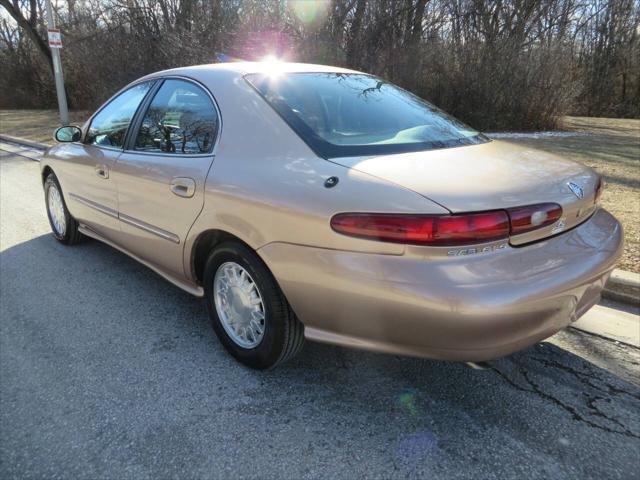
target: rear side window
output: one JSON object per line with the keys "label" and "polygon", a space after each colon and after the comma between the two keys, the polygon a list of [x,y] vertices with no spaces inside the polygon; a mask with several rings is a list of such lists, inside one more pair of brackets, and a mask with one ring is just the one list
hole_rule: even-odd
{"label": "rear side window", "polygon": [[146,82],[135,85],[123,92],[112,100],[95,115],[91,122],[85,141],[85,143],[101,146],[122,148],[127,130],[136,111],[141,102],[153,84],[153,82]]}
{"label": "rear side window", "polygon": [[217,113],[210,96],[201,88],[190,82],[177,79],[167,79],[162,85],[154,97],[145,114],[135,142],[135,149],[141,151],[180,154],[198,154],[211,152],[216,137],[219,121]]}

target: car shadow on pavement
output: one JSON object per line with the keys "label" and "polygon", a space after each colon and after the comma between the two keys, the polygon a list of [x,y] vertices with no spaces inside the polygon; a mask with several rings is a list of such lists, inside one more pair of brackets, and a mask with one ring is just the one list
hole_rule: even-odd
{"label": "car shadow on pavement", "polygon": [[[126,405],[121,421],[136,439],[161,423],[166,435],[180,437],[186,456],[203,448],[225,449],[213,440],[212,432],[227,428],[233,417],[233,431],[262,429],[260,435],[277,443],[280,452],[297,452],[315,463],[314,451],[330,477],[331,466],[343,468],[360,457],[394,467],[383,471],[419,476],[433,473],[432,459],[453,465],[463,462],[482,478],[496,474],[500,477],[516,474],[518,462],[496,466],[495,458],[505,455],[545,462],[539,478],[560,476],[569,472],[579,477],[608,477],[613,472],[632,473],[640,446],[640,387],[624,378],[637,377],[639,356],[632,351],[617,357],[627,375],[619,376],[549,341],[491,363],[489,370],[477,371],[460,364],[369,353],[307,342],[300,356],[270,372],[255,372],[236,363],[224,350],[213,333],[202,301],[190,296],[117,250],[90,239],[72,248],[62,246],[49,235],[43,235],[0,251],[2,331],[0,354],[5,408],[23,402],[31,416],[42,405],[33,398],[49,398],[55,389],[65,412],[81,399],[68,393],[80,388],[94,405],[78,425],[89,425],[114,404]],[[568,332],[564,342],[606,359],[611,344],[601,339]],[[29,419],[5,410],[12,417],[4,431],[21,428]],[[256,447],[249,434],[233,433],[234,441]],[[344,476],[344,470],[333,470],[337,476]],[[149,418],[149,412],[157,412],[158,418]]]}

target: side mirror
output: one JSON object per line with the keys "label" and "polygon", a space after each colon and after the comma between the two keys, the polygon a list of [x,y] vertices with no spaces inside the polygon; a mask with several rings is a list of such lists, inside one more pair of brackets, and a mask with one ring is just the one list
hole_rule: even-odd
{"label": "side mirror", "polygon": [[59,128],[55,131],[54,136],[55,140],[59,142],[73,142],[80,141],[82,135],[82,131],[79,127],[75,126],[64,126]]}

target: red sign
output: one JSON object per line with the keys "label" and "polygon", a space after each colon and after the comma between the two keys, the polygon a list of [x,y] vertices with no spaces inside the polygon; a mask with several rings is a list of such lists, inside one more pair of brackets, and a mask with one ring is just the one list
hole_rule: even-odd
{"label": "red sign", "polygon": [[49,29],[47,30],[48,36],[48,43],[51,48],[62,48],[62,42],[61,31],[58,29]]}

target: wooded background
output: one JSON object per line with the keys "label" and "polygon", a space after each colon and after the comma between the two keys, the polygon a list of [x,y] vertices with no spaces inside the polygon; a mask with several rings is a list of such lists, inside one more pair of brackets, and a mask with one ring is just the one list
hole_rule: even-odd
{"label": "wooded background", "polygon": [[[237,59],[256,60],[272,54],[287,60],[344,66],[380,75],[420,95],[480,130],[520,130],[554,128],[561,115],[640,117],[640,0],[333,0],[327,1],[237,0],[53,0],[57,26],[63,33],[62,61],[70,105],[75,109],[94,109],[119,88],[146,73],[173,67]],[[54,108],[56,104],[47,37],[43,0],[0,0],[0,68],[0,108]]]}

